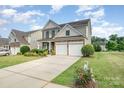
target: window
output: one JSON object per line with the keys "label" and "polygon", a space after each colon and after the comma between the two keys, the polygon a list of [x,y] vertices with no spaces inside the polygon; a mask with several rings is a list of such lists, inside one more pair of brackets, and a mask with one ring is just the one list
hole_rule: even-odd
{"label": "window", "polygon": [[66,36],[69,36],[70,34],[70,30],[67,30],[66,32]]}
{"label": "window", "polygon": [[46,38],[49,38],[49,32],[47,30],[46,34]]}
{"label": "window", "polygon": [[52,33],[52,37],[56,36],[55,35],[55,31],[53,29]]}
{"label": "window", "polygon": [[16,39],[14,39],[14,42],[16,42]]}

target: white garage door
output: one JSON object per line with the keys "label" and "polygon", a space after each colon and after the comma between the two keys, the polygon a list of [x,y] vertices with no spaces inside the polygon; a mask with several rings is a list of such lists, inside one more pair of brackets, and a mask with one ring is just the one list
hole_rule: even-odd
{"label": "white garage door", "polygon": [[56,54],[59,55],[67,55],[67,42],[57,42],[56,45]]}
{"label": "white garage door", "polygon": [[68,44],[67,46],[67,42],[57,42],[56,45],[56,54],[59,55],[63,55],[76,56],[82,56],[81,49],[83,45],[83,41],[79,42],[81,41],[77,42],[68,42]]}
{"label": "white garage door", "polygon": [[69,56],[82,56],[81,49],[83,45],[83,42],[69,42]]}

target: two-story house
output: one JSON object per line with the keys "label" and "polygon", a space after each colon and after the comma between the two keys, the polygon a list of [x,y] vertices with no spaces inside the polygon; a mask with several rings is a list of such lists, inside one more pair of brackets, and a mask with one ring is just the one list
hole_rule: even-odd
{"label": "two-story house", "polygon": [[87,44],[91,44],[91,33],[92,35],[91,27],[91,23],[90,19],[85,19],[87,20],[83,20],[72,22],[62,24],[58,24],[51,20],[50,19],[44,27],[43,26],[42,33],[42,39],[38,40],[38,48],[44,48],[49,50],[54,49],[57,55],[64,55],[75,56],[79,56],[83,55],[81,53],[81,49],[83,45]]}
{"label": "two-story house", "polygon": [[27,45],[32,49],[33,48],[37,48],[38,47],[37,44],[37,40],[38,40],[42,38],[41,28],[40,30],[37,30],[26,32],[13,29],[9,35],[9,41],[11,53],[13,55],[18,54],[16,53],[20,52],[20,47],[23,45]]}

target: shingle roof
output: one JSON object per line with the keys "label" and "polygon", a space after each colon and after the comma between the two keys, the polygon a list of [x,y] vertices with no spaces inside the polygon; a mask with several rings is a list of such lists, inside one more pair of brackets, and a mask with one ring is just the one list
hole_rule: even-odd
{"label": "shingle roof", "polygon": [[[73,28],[76,28],[76,27],[81,27],[83,24],[87,24],[90,21],[90,19],[80,20],[79,21],[68,22],[68,23],[58,24],[58,26],[57,27],[49,28],[48,29],[43,29],[43,30],[55,29],[55,28],[63,28],[65,25],[68,24],[72,26]],[[56,23],[53,20],[52,22]],[[51,20],[50,21],[51,21]],[[57,23],[56,24],[57,24]]]}
{"label": "shingle roof", "polygon": [[7,45],[9,45],[9,39],[7,38],[0,38],[0,46]]}
{"label": "shingle roof", "polygon": [[68,24],[75,28],[83,25],[83,24],[87,24],[90,20],[91,19],[84,19],[86,20],[82,20],[70,22],[58,25],[62,27],[63,27],[67,24]]}
{"label": "shingle roof", "polygon": [[[88,23],[89,21],[90,23],[90,19],[84,19],[86,20],[82,20],[70,22],[61,24],[60,25],[59,23],[57,27],[46,29],[42,29],[45,30],[50,30],[58,28],[59,25],[59,27],[60,31],[64,26],[68,24],[69,25],[73,27],[73,28],[82,27],[83,25],[87,25]],[[76,31],[78,31],[83,34],[85,34],[81,31],[79,30]]]}
{"label": "shingle roof", "polygon": [[68,41],[74,41],[78,40],[76,41],[84,40],[84,36],[83,38],[80,34],[79,36],[75,36],[63,37],[57,37],[51,41],[57,42]]}
{"label": "shingle roof", "polygon": [[13,47],[19,47],[20,45],[20,43],[18,42],[13,42],[15,43],[10,43],[10,46]]}
{"label": "shingle roof", "polygon": [[52,41],[54,39],[50,38],[47,38],[38,40],[37,41],[47,42],[48,41]]}
{"label": "shingle roof", "polygon": [[25,44],[29,44],[27,40],[25,38],[26,35],[28,35],[28,33],[21,31],[13,29],[12,32],[14,32],[16,36],[16,37],[19,41],[21,43]]}
{"label": "shingle roof", "polygon": [[80,35],[79,36],[75,36],[63,37],[57,37],[53,39],[52,38],[46,39],[42,39],[37,41],[48,42],[46,41],[56,42],[69,41],[74,41],[78,40],[76,41],[84,40],[84,37]]}
{"label": "shingle roof", "polygon": [[[50,19],[47,23],[43,28],[43,30],[47,30],[56,28],[60,28],[59,24],[58,24],[55,22],[51,20]],[[48,25],[49,22],[53,23],[55,26],[53,27],[47,27],[46,29],[46,25]]]}
{"label": "shingle roof", "polygon": [[24,33],[27,33],[27,35],[38,31],[43,29],[36,29],[38,30],[29,31]]}

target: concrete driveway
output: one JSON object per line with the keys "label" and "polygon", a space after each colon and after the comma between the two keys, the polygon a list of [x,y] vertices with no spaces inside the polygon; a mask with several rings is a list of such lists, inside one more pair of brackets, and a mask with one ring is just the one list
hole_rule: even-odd
{"label": "concrete driveway", "polygon": [[0,87],[4,87],[7,88],[11,87],[15,88],[19,87],[20,88],[25,88],[27,87],[32,88],[51,87],[65,87],[63,86],[51,83],[50,81],[65,70],[69,67],[79,59],[79,57],[62,56],[49,56],[47,57],[46,57],[36,60],[20,64],[13,66],[8,67],[6,68],[0,69]]}

